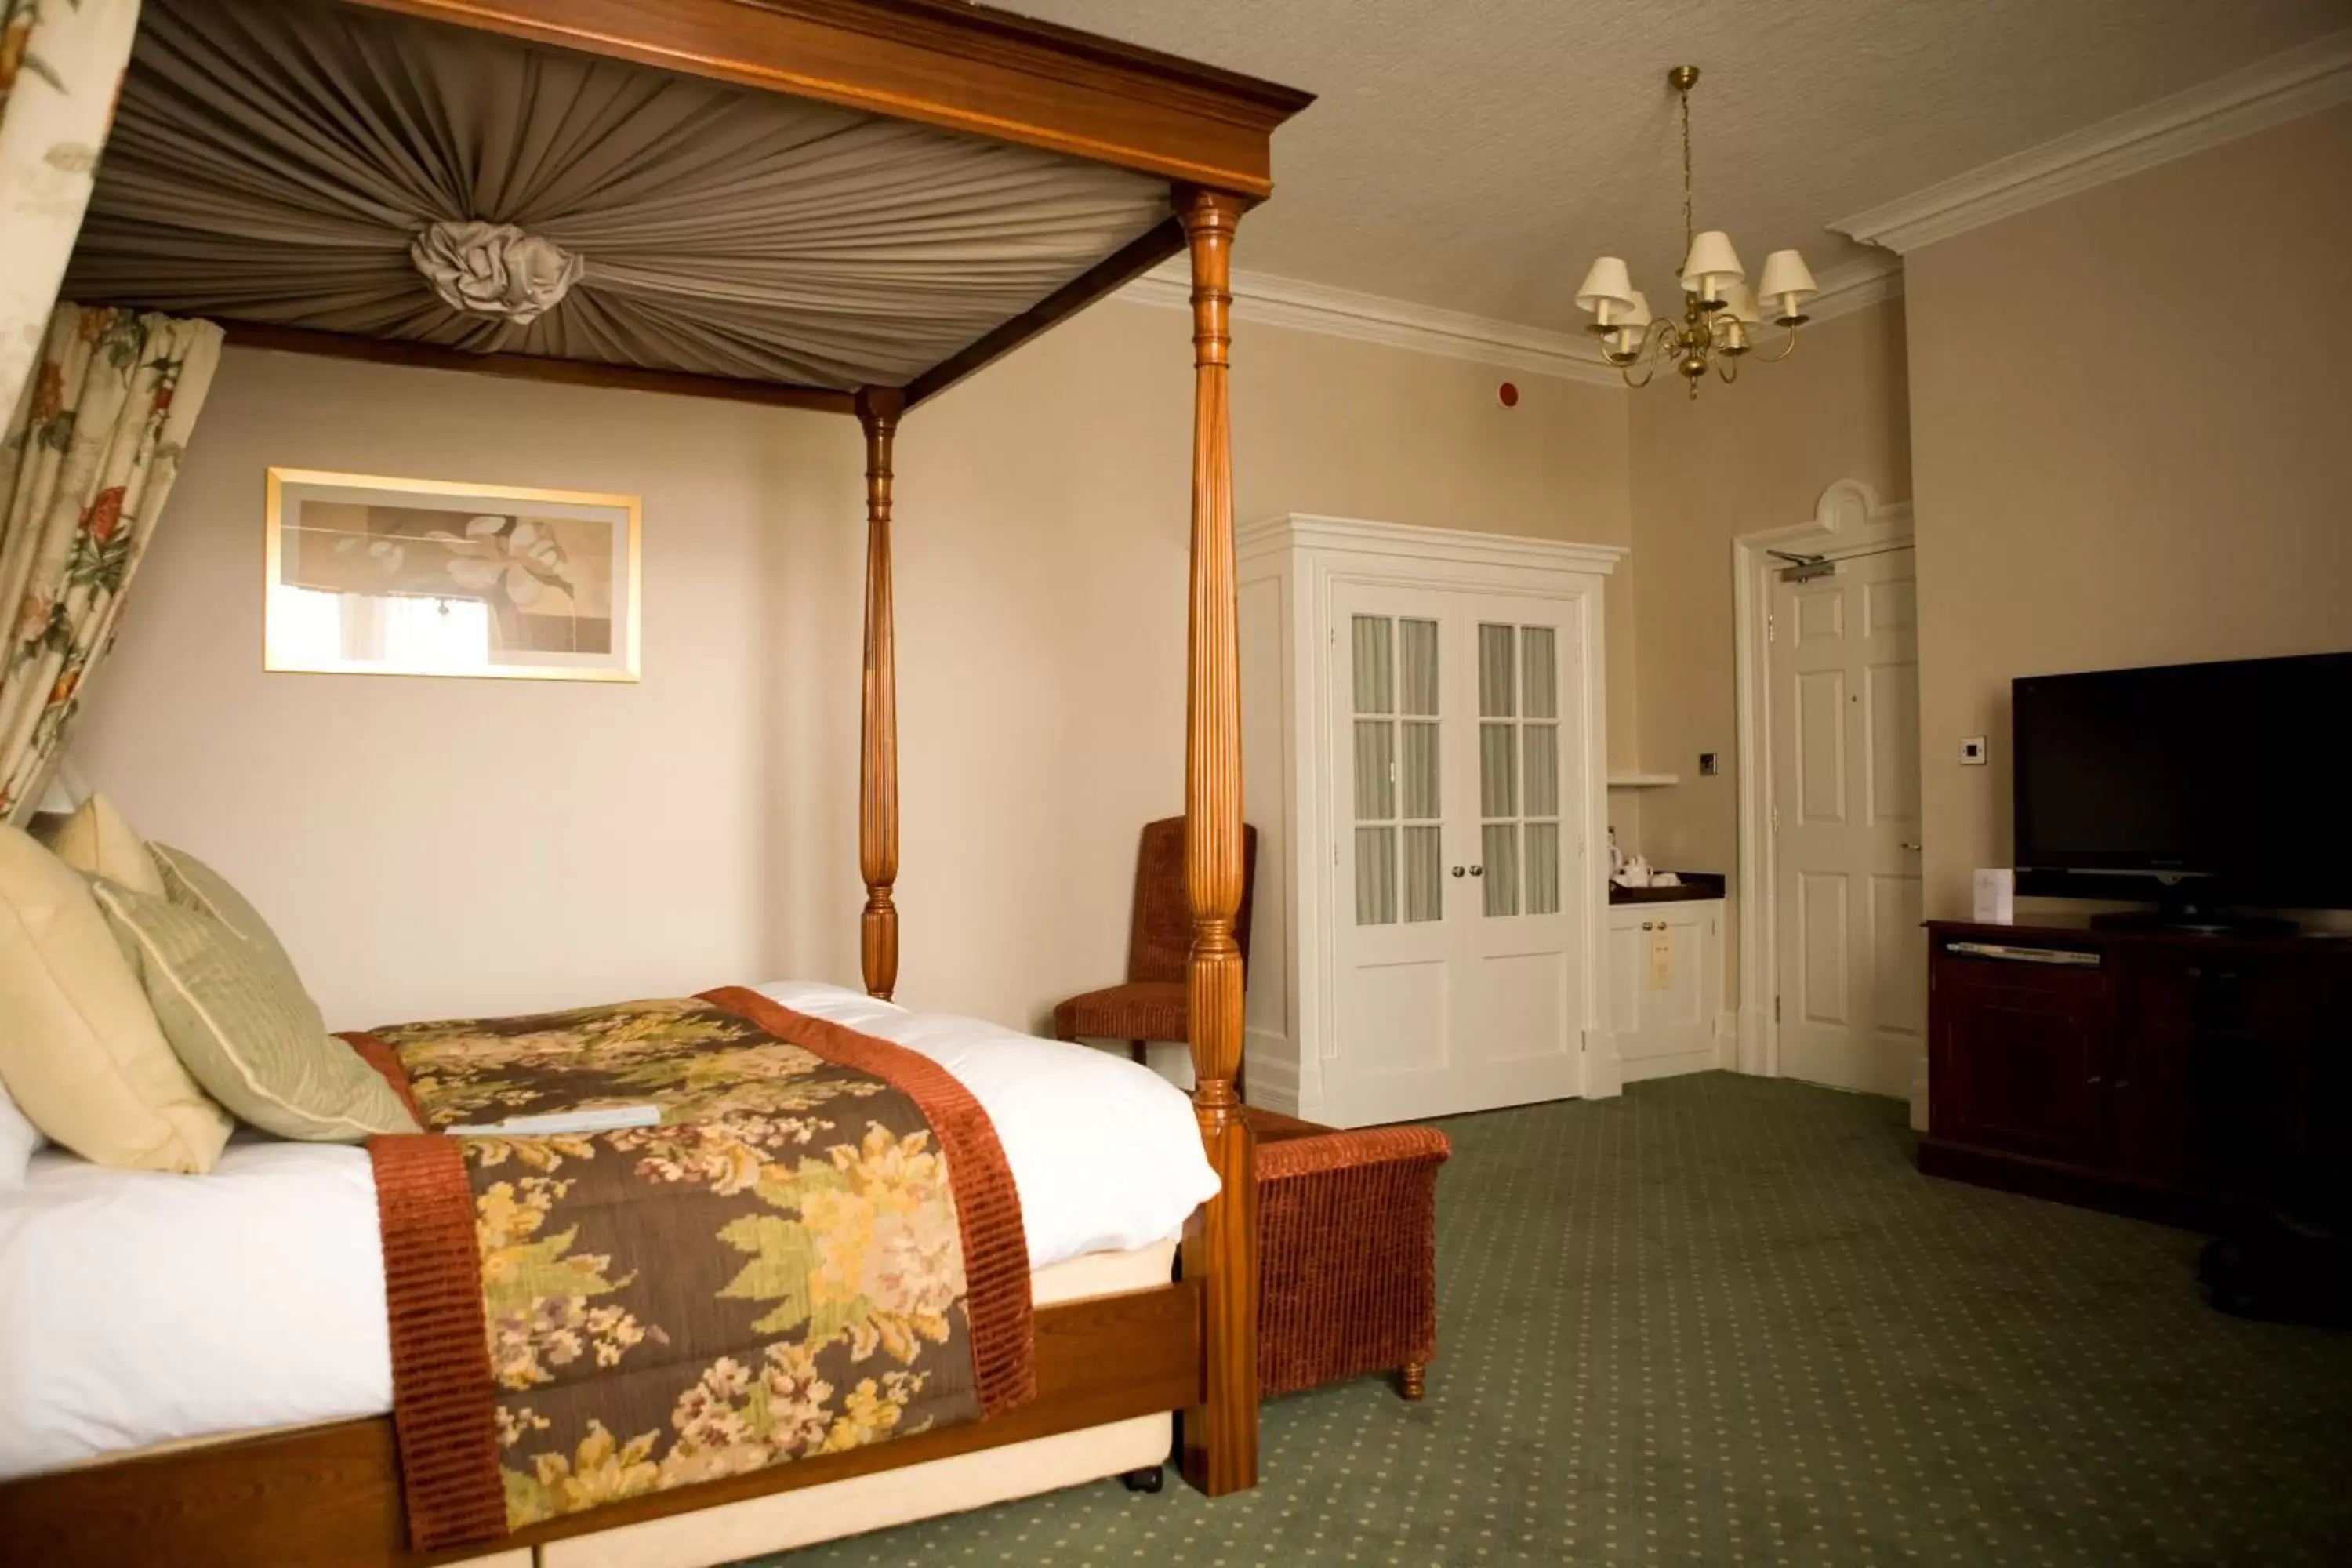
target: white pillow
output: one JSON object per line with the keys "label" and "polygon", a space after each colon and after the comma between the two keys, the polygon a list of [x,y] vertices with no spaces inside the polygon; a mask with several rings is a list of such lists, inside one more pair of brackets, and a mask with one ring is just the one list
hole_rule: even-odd
{"label": "white pillow", "polygon": [[5,1084],[0,1084],[0,1192],[20,1190],[24,1185],[30,1158],[46,1142],[42,1134],[24,1115],[7,1093]]}

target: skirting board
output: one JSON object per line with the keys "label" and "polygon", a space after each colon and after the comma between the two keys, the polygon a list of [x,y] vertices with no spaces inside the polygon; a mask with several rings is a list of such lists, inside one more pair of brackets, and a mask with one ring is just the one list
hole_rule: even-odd
{"label": "skirting board", "polygon": [[546,1543],[539,1549],[537,1568],[706,1568],[1094,1481],[1162,1463],[1171,1456],[1172,1417],[1159,1414],[956,1456],[908,1470],[886,1471]]}
{"label": "skirting board", "polygon": [[1627,1084],[1713,1069],[1717,1066],[1717,1053],[1712,1046],[1690,1051],[1626,1059],[1619,1064],[1622,1081]]}
{"label": "skirting board", "polygon": [[1581,1097],[1588,1100],[1610,1099],[1621,1095],[1626,1078],[1612,1031],[1598,1027],[1589,1030],[1585,1037],[1585,1055],[1581,1081]]}
{"label": "skirting board", "polygon": [[1741,1007],[1736,1016],[1736,1039],[1735,1068],[1741,1072],[1761,1076],[1770,1076],[1777,1072],[1777,1049],[1773,1035],[1775,1028],[1769,1007],[1749,1005]]}
{"label": "skirting board", "polygon": [[1296,1047],[1286,1036],[1272,1030],[1249,1029],[1244,1032],[1244,1079],[1248,1104],[1294,1117],[1305,1115],[1301,1109],[1302,1092]]}

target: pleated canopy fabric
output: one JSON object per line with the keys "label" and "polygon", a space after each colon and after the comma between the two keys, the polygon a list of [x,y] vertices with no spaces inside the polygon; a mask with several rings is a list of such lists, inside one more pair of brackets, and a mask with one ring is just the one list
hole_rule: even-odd
{"label": "pleated canopy fabric", "polygon": [[782,96],[319,0],[148,0],[118,115],[66,288],[72,299],[140,304],[171,312],[820,387],[901,384],[1023,310],[1169,216],[1166,184],[1123,170]]}

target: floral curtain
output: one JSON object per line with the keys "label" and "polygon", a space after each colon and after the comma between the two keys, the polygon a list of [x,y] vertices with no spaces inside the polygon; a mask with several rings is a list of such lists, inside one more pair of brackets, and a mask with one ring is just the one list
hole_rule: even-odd
{"label": "floral curtain", "polygon": [[138,21],[139,0],[0,0],[0,409],[15,408],[38,348],[89,203],[100,150],[104,142]]}
{"label": "floral curtain", "polygon": [[0,816],[13,821],[29,816],[79,704],[81,685],[111,643],[126,587],[148,543],[217,363],[222,331],[209,322],[58,303],[32,377],[0,442],[0,614],[14,613],[14,623],[0,650]]}

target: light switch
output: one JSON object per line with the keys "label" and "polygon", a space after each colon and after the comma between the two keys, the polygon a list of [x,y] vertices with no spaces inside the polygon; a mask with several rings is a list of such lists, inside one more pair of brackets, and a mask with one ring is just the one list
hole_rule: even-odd
{"label": "light switch", "polygon": [[1959,761],[1963,765],[1987,765],[1989,762],[1989,749],[1987,736],[1965,737],[1960,743]]}

